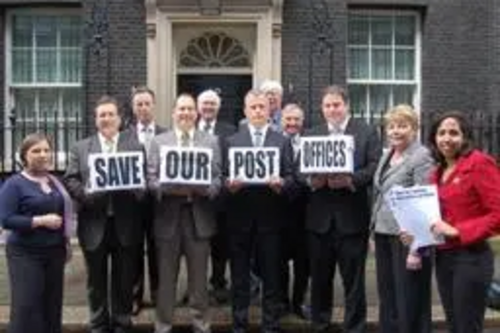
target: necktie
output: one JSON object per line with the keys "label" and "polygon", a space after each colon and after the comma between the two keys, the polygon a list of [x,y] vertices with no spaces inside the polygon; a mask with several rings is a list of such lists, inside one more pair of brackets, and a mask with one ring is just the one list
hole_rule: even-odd
{"label": "necktie", "polygon": [[210,121],[206,121],[204,126],[203,129],[205,132],[210,133],[211,127],[211,123]]}
{"label": "necktie", "polygon": [[106,139],[105,144],[105,152],[108,153],[113,153],[114,151],[114,141],[111,139]]}
{"label": "necktie", "polygon": [[153,133],[151,128],[147,127],[148,128],[143,128],[144,138],[144,146],[147,152],[148,150],[149,152],[150,145],[153,137]]}
{"label": "necktie", "polygon": [[254,135],[254,146],[257,147],[261,147],[262,145],[262,134],[261,130],[255,130]]}
{"label": "necktie", "polygon": [[183,131],[181,135],[181,146],[184,147],[188,147],[190,142],[190,137],[188,132],[187,131]]}
{"label": "necktie", "polygon": [[331,125],[330,134],[333,135],[339,135],[343,134],[343,132],[341,126],[338,124],[333,124]]}

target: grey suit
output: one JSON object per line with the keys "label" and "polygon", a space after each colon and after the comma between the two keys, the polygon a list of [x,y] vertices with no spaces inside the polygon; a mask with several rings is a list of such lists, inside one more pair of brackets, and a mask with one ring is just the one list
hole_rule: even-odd
{"label": "grey suit", "polygon": [[390,161],[393,154],[392,150],[387,151],[382,157],[374,177],[374,200],[372,222],[375,232],[377,275],[378,289],[380,301],[380,333],[431,333],[431,259],[430,255],[422,256],[422,268],[418,270],[407,270],[406,261],[408,254],[408,248],[401,243],[398,235],[400,230],[394,217],[384,200],[384,195],[388,193],[393,186],[401,186],[405,187],[428,183],[430,170],[433,164],[429,151],[418,142],[414,142],[402,153],[402,159],[398,164],[391,166]]}
{"label": "grey suit", "polygon": [[[114,332],[127,332],[131,325],[133,277],[129,272],[135,265],[138,247],[141,241],[140,200],[144,194],[143,190],[133,191],[129,190],[88,194],[85,190],[89,180],[89,169],[87,161],[90,154],[101,152],[101,146],[98,136],[94,135],[76,143],[70,152],[69,163],[64,177],[64,181],[69,193],[78,205],[78,238],[84,254],[88,275],[87,283],[90,311],[90,324],[91,332],[103,332],[109,329]],[[134,151],[143,152],[142,147],[136,142],[124,135],[120,135],[117,144],[117,151]],[[108,292],[108,257],[111,257],[111,293]],[[110,293],[111,299],[107,298]]]}
{"label": "grey suit", "polygon": [[195,195],[189,197],[172,194],[171,189],[188,188],[188,186],[159,184],[160,146],[178,146],[176,132],[172,130],[155,137],[152,142],[148,155],[148,186],[156,192],[157,203],[155,207],[154,233],[158,250],[159,264],[159,285],[157,305],[157,332],[168,332],[171,328],[175,302],[177,279],[181,255],[185,255],[188,269],[188,288],[190,305],[194,310],[193,325],[199,330],[208,329],[208,303],[207,280],[208,260],[210,248],[210,239],[216,232],[215,208],[212,201],[217,195],[221,186],[221,158],[219,145],[216,137],[202,131],[194,131],[193,146],[211,148],[213,152],[212,171],[212,183],[207,190],[207,196]]}
{"label": "grey suit", "polygon": [[425,184],[429,183],[429,174],[433,161],[428,149],[417,142],[413,142],[402,154],[402,162],[389,168],[389,163],[393,152],[390,150],[386,151],[381,158],[374,176],[372,220],[372,224],[375,228],[375,232],[384,234],[399,235],[399,228],[395,219],[385,202],[384,197],[390,190],[395,185],[406,187],[418,184]]}

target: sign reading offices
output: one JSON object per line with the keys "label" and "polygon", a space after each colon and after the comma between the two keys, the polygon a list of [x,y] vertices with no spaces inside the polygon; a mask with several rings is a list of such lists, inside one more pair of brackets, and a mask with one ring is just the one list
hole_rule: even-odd
{"label": "sign reading offices", "polygon": [[306,174],[344,173],[354,173],[354,138],[349,135],[334,135],[332,136],[327,136],[305,137],[301,138],[301,146],[300,169],[301,173]]}

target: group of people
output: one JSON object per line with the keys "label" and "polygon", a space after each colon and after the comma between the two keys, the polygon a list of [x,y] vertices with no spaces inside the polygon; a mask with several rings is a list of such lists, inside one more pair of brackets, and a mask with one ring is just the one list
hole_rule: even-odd
{"label": "group of people", "polygon": [[[387,110],[384,121],[388,147],[383,151],[377,128],[351,116],[347,91],[339,86],[326,87],[321,98],[322,124],[307,130],[303,129],[304,113],[298,104],[281,105],[282,88],[278,82],[266,81],[260,89],[248,91],[244,100],[244,118],[237,127],[217,120],[221,99],[212,89],[202,92],[196,99],[188,94],[179,95],[173,107],[171,129],[162,128],[154,122],[155,94],[145,87],[135,89],[131,100],[136,123],[120,132],[121,121],[117,100],[106,95],[97,102],[94,110],[97,133],[76,143],[70,152],[66,173],[61,180],[51,175],[52,147],[48,138],[41,134],[27,135],[19,149],[23,171],[10,177],[0,188],[0,223],[8,233],[6,250],[11,288],[11,308],[9,333],[60,333],[64,266],[69,256],[68,241],[77,215],[77,236],[85,259],[90,317],[89,328],[92,333],[126,333],[132,331],[132,315],[143,306],[145,263],[147,257],[152,301],[156,309],[155,333],[168,333],[172,331],[181,258],[186,260],[188,288],[185,300],[190,308],[193,332],[206,333],[211,331],[210,296],[223,303],[229,298],[232,311],[232,332],[237,333],[249,332],[249,310],[254,290],[262,289],[262,333],[280,332],[279,318],[285,313],[292,312],[311,320],[311,332],[327,332],[331,329],[333,282],[337,266],[343,283],[344,333],[366,333],[365,267],[370,237],[374,237],[380,312],[380,333],[431,333],[431,275],[434,267],[450,333],[482,333],[486,291],[493,274],[493,256],[486,239],[500,232],[500,171],[491,157],[474,148],[471,126],[461,112],[445,112],[433,123],[427,145],[420,143],[418,114],[408,105],[399,105]],[[437,187],[442,220],[429,221],[432,233],[446,240],[441,246],[412,249],[413,235],[400,228],[384,197],[395,186],[410,186],[432,184]],[[146,188],[103,192],[89,192],[89,155],[96,153],[114,154],[118,152],[142,152],[145,157],[144,175]],[[348,134],[354,141],[354,172],[348,173],[301,174],[300,169],[300,138],[311,136],[325,137]],[[160,174],[162,147],[192,147],[209,149],[212,153],[210,185],[164,184]],[[251,184],[229,177],[229,149],[252,147],[275,148],[279,153],[279,172],[264,184]],[[310,283],[310,312],[303,310]],[[230,282],[226,278],[226,264],[230,266]],[[212,276],[208,276],[211,257]],[[292,261],[293,275],[288,271]]]}

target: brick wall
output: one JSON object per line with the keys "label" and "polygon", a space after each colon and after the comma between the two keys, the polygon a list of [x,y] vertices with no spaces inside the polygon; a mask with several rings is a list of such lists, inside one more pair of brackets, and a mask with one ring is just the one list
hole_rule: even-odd
{"label": "brick wall", "polygon": [[[110,94],[118,98],[122,105],[121,110],[126,116],[129,111],[129,99],[132,86],[147,83],[146,28],[144,2],[135,0],[115,0],[108,3],[108,30],[102,36],[102,44],[100,48],[96,43],[94,36],[98,33],[95,24],[89,26],[88,42],[92,45],[88,48],[86,60],[86,93],[87,111],[89,115],[89,119],[93,117],[93,106],[96,100],[103,94]],[[105,3],[101,0],[90,0],[82,2],[86,19],[92,19],[92,14],[96,3]],[[100,52],[96,53],[98,48]]]}
{"label": "brick wall", "polygon": [[[412,8],[422,13],[422,55],[421,60],[422,82],[422,112],[446,109],[458,109],[467,111],[482,110],[497,112],[500,106],[500,39],[500,4],[493,0],[474,1],[462,0],[442,0],[438,1],[418,0],[397,0],[392,1],[372,0],[327,0],[329,17],[327,21],[332,25],[327,31],[329,35],[328,40],[333,42],[333,54],[331,58],[324,55],[314,57],[312,77],[309,77],[309,50],[315,37],[313,25],[315,15],[326,15],[322,10],[312,9],[310,0],[285,0],[283,19],[283,82],[285,87],[293,86],[293,91],[288,91],[287,100],[293,100],[301,103],[309,110],[313,110],[314,120],[319,120],[319,97],[321,88],[329,83],[329,67],[333,64],[333,83],[346,84],[346,59],[347,13],[349,6],[371,8],[391,9]],[[313,99],[309,98],[309,82],[312,82]]]}

